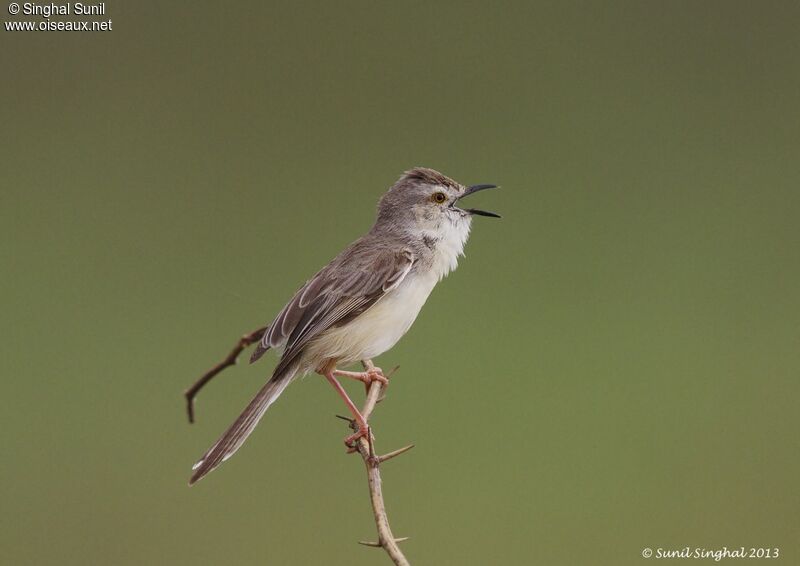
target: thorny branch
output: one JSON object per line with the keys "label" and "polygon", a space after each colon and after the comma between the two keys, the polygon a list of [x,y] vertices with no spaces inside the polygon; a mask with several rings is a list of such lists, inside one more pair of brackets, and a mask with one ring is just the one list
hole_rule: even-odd
{"label": "thorny branch", "polygon": [[[369,440],[363,437],[358,439],[356,447],[366,466],[368,483],[374,518],[378,532],[378,542],[360,542],[364,545],[383,548],[395,564],[399,566],[409,566],[409,563],[397,544],[408,538],[396,539],[391,530],[383,498],[380,470],[380,464],[411,449],[414,445],[410,445],[381,456],[375,456],[374,451],[374,439]],[[361,413],[365,420],[369,421],[369,417],[382,397],[385,386],[377,380],[372,382],[368,390],[366,399]],[[371,360],[363,360],[365,370],[373,369],[374,365]]]}
{"label": "thorny branch", "polygon": [[[366,467],[368,484],[373,513],[378,533],[378,542],[359,541],[361,545],[383,548],[396,566],[411,566],[397,544],[408,538],[395,538],[390,527],[383,498],[380,470],[380,464],[413,448],[413,444],[380,456],[374,455],[374,438],[361,437],[356,442],[356,450],[362,458]],[[238,357],[242,351],[260,339],[267,328],[263,327],[248,334],[243,335],[225,359],[209,370],[183,393],[186,399],[189,422],[194,422],[194,399],[200,390],[212,379],[226,368],[236,364]],[[375,379],[368,388],[365,402],[361,413],[367,422],[378,402],[382,401],[385,390],[385,385]],[[365,371],[375,367],[371,360],[363,360]],[[355,422],[351,421],[351,428],[356,428]],[[388,377],[398,368],[394,369]]]}

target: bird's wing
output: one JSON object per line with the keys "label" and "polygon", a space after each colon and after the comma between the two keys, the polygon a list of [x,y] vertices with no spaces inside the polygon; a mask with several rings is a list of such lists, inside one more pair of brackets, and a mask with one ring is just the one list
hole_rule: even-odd
{"label": "bird's wing", "polygon": [[377,251],[354,246],[321,271],[300,290],[283,310],[265,333],[261,346],[283,343],[286,348],[275,371],[280,372],[282,368],[290,365],[310,340],[326,330],[344,323],[366,311],[387,292],[399,285],[414,264],[414,254],[408,249],[399,250],[387,248]]}
{"label": "bird's wing", "polygon": [[323,269],[298,290],[292,298],[283,308],[266,330],[259,344],[252,354],[250,361],[252,363],[259,359],[269,349],[283,346],[294,329],[298,322],[312,302],[329,291],[329,287],[333,282],[329,277],[325,277],[325,269]]}

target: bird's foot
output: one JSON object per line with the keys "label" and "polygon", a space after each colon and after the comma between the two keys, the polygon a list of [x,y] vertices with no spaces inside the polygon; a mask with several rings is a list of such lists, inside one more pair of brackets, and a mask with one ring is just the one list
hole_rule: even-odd
{"label": "bird's foot", "polygon": [[384,387],[388,386],[389,380],[387,376],[385,376],[382,369],[378,367],[374,367],[362,372],[358,372],[339,370],[334,370],[334,375],[351,378],[363,382],[368,389],[372,383],[376,381],[384,385]]}
{"label": "bird's foot", "polygon": [[355,433],[348,436],[344,439],[344,443],[347,447],[349,449],[353,451],[357,450],[356,445],[356,441],[362,438],[366,438],[369,442],[371,435],[371,431],[369,425],[364,425],[362,428],[360,425],[358,429]]}
{"label": "bird's foot", "polygon": [[336,415],[340,418],[349,422],[350,426],[355,432],[344,439],[344,443],[347,448],[347,453],[350,454],[358,451],[357,441],[362,438],[366,438],[369,448],[369,453],[373,455],[373,449],[371,427],[364,421],[359,421],[359,419],[352,419]]}

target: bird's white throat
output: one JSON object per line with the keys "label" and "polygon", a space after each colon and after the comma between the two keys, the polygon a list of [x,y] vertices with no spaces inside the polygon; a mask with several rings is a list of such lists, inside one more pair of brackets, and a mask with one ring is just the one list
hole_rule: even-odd
{"label": "bird's white throat", "polygon": [[436,228],[422,231],[422,237],[424,241],[429,242],[433,253],[431,260],[431,273],[435,278],[437,282],[457,267],[459,257],[464,255],[464,248],[469,236],[471,225],[471,217],[462,217],[449,221],[442,222]]}

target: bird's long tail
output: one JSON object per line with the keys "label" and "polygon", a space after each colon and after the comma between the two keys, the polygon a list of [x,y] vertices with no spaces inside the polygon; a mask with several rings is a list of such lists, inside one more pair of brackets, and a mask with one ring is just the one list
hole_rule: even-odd
{"label": "bird's long tail", "polygon": [[297,372],[297,366],[291,366],[273,377],[263,386],[241,414],[217,441],[193,467],[193,472],[188,485],[194,484],[234,454],[248,437],[271,404],[279,397],[295,376]]}

